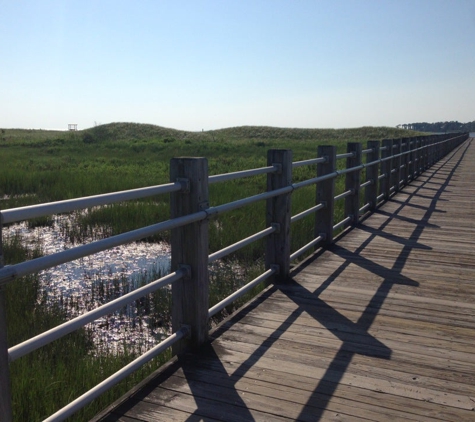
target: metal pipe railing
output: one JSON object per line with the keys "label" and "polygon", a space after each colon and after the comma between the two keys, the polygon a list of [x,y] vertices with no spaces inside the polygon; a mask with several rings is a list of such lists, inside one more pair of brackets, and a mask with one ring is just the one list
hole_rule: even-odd
{"label": "metal pipe railing", "polygon": [[268,166],[268,167],[252,169],[248,170],[234,172],[217,175],[209,176],[208,180],[209,184],[211,184],[233,180],[254,176],[267,174],[276,172],[279,169],[275,166]]}
{"label": "metal pipe railing", "polygon": [[277,227],[271,226],[259,232],[229,246],[209,255],[208,264],[214,262],[244,247],[273,233],[277,231]]}
{"label": "metal pipe railing", "polygon": [[9,358],[11,362],[31,352],[56,340],[84,326],[89,323],[122,307],[127,304],[176,281],[184,277],[187,273],[187,269],[179,269],[179,270],[124,295],[95,309],[62,324],[15,346],[8,350]]}
{"label": "metal pipe railing", "polygon": [[209,309],[208,314],[209,319],[239,298],[241,297],[250,290],[262,282],[278,272],[278,268],[275,267],[268,270],[244,286]]}
{"label": "metal pipe railing", "polygon": [[304,211],[296,215],[291,217],[291,222],[293,223],[308,216],[309,215],[313,214],[318,211],[324,208],[326,206],[325,205],[321,203]]}
{"label": "metal pipe railing", "polygon": [[95,399],[154,358],[159,355],[189,334],[189,329],[185,326],[179,330],[141,356],[130,363],[103,381],[99,384],[82,395],[43,421],[45,422],[55,422],[62,421],[72,415]]}
{"label": "metal pipe railing", "polygon": [[311,248],[317,246],[320,242],[324,240],[324,236],[319,236],[314,239],[296,251],[290,255],[290,261],[294,261],[296,259]]}
{"label": "metal pipe railing", "polygon": [[343,199],[349,196],[354,195],[354,191],[352,190],[348,190],[334,197],[334,201],[339,201],[337,200]]}
{"label": "metal pipe railing", "polygon": [[[428,138],[400,141],[366,149],[358,148],[343,154],[336,154],[335,149],[331,149],[333,156],[324,156],[303,161],[270,163],[265,167],[206,177],[203,181],[206,185],[260,175],[267,175],[268,181],[290,174],[292,169],[307,165],[317,165],[317,176],[297,183],[286,182],[275,188],[262,193],[217,206],[209,207],[201,202],[194,212],[152,225],[50,255],[2,268],[2,259],[0,255],[0,287],[16,278],[117,246],[144,238],[166,230],[175,230],[189,225],[204,224],[208,218],[261,201],[266,200],[269,208],[276,198],[289,197],[294,190],[313,185],[327,184],[331,187],[338,176],[346,175],[347,187],[345,191],[324,201],[294,216],[288,210],[286,217],[289,224],[314,214],[317,221],[322,213],[332,212],[335,201],[343,198],[347,202],[358,198],[360,189],[373,188],[373,199],[360,208],[352,206],[340,222],[334,225],[332,217],[327,220],[331,230],[319,234],[307,244],[285,257],[286,262],[293,261],[312,248],[332,242],[332,232],[357,223],[360,214],[372,209],[383,200],[436,161],[467,138],[468,133],[453,137],[442,135]],[[123,306],[168,284],[188,286],[184,281],[197,276],[190,265],[183,261],[184,266],[164,277],[30,339],[9,349],[8,355],[11,362]],[[66,212],[167,193],[174,195],[181,192],[190,194],[190,180],[196,179],[183,177],[164,185],[156,186],[5,210],[1,212],[1,223],[5,224],[52,214]],[[196,328],[185,326],[177,329],[173,335],[50,417],[47,421],[63,420],[88,403],[142,365],[169,347],[186,338]],[[266,238],[271,245],[276,236],[284,236],[283,244],[289,245],[288,233],[277,223],[271,221],[265,229],[211,254],[206,255],[206,266],[258,240]],[[286,276],[286,267],[270,262],[265,272],[205,312],[205,318],[210,318],[260,283],[274,276]],[[360,184],[359,177],[361,170],[384,163],[387,169],[380,174],[374,173],[370,179]],[[395,179],[390,175],[398,174],[392,186],[388,184],[387,191],[377,194],[378,184]],[[347,158],[347,168],[337,170],[328,163]],[[9,405],[7,395],[0,398],[0,407],[8,414]],[[378,151],[387,152],[394,149],[398,153],[382,157],[378,156]],[[8,373],[0,382],[3,392],[8,381]],[[366,163],[361,162],[361,154],[368,154],[368,158]],[[357,181],[348,188],[349,176]],[[3,333],[5,327],[0,327]],[[1,316],[4,309],[0,309]]]}
{"label": "metal pipe railing", "polygon": [[317,158],[306,160],[294,162],[292,164],[292,168],[295,168],[303,166],[312,165],[313,165],[325,162],[325,158],[323,157],[319,157],[321,158]]}
{"label": "metal pipe railing", "polygon": [[85,209],[108,204],[142,198],[179,191],[184,188],[183,183],[177,182],[167,184],[136,189],[92,196],[29,206],[4,210],[1,213],[3,224],[6,224],[41,217],[53,214],[65,213],[81,209]]}
{"label": "metal pipe railing", "polygon": [[68,262],[131,242],[136,241],[163,231],[168,230],[205,219],[208,214],[204,211],[199,212],[182,217],[169,220],[139,229],[131,231],[87,244],[69,249],[64,251],[27,261],[18,264],[6,266],[0,269],[0,285],[10,282],[17,278],[30,274]]}

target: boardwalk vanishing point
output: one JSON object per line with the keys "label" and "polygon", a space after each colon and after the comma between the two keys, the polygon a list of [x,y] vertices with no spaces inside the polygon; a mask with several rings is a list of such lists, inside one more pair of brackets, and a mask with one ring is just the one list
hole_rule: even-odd
{"label": "boardwalk vanishing point", "polygon": [[330,248],[317,253],[293,269],[288,283],[271,286],[212,332],[210,341],[198,351],[174,359],[97,417],[95,421],[348,421],[475,421],[475,142],[470,138],[398,193],[362,223],[342,235]]}

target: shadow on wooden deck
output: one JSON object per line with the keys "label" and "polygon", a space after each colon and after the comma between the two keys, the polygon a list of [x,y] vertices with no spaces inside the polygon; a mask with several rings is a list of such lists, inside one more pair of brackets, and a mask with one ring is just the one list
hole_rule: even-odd
{"label": "shadow on wooden deck", "polygon": [[[358,354],[386,360],[391,358],[392,350],[368,332],[393,287],[398,284],[418,288],[420,283],[401,273],[412,250],[431,250],[418,240],[426,227],[437,228],[428,221],[434,213],[443,212],[436,209],[436,205],[466,154],[469,144],[464,144],[462,153],[455,163],[446,158],[443,164],[429,171],[426,180],[418,182],[418,186],[403,199],[399,196],[390,201],[397,207],[393,214],[381,209],[374,213],[383,217],[384,222],[376,230],[363,222],[357,227],[369,236],[354,251],[335,242],[328,250],[317,253],[293,270],[287,284],[271,286],[258,297],[212,332],[210,342],[197,351],[175,359],[145,384],[141,384],[129,400],[124,402],[101,421],[117,420],[122,414],[133,417],[132,412],[136,411],[138,420],[172,420],[172,416],[163,409],[172,400],[177,400],[174,420],[227,420],[243,421],[262,420],[290,420],[317,421],[321,419],[353,358]],[[242,390],[235,387],[250,372],[255,371],[254,367],[276,342],[280,341],[295,321],[304,314],[308,315],[332,333],[342,343],[313,391],[301,404],[298,415],[289,416],[264,394],[256,394],[253,399],[258,406],[250,407],[248,395],[244,400]],[[228,351],[217,342],[230,328],[248,316],[276,293],[283,295],[297,307],[243,360],[238,363],[234,360],[226,361]],[[355,323],[319,297],[351,265],[358,266],[383,280]],[[344,262],[312,291],[295,280],[297,276],[315,263],[323,253],[331,253]],[[364,257],[362,253],[377,236],[403,246],[392,266],[388,268]],[[388,232],[384,229],[396,220],[413,224],[414,228],[409,237]],[[400,214],[405,207],[414,207],[425,214],[418,220]],[[428,207],[410,203],[411,199],[418,197],[431,201]],[[185,391],[193,396],[195,403],[185,402],[177,391]],[[271,382],[260,374],[254,376],[255,386],[265,389],[259,382]],[[285,400],[286,391],[277,391],[274,397],[278,400]],[[429,197],[420,192],[429,189],[434,190],[434,195]],[[149,403],[155,403],[155,410],[146,410]],[[258,409],[266,407],[270,410],[266,414]],[[341,236],[346,238],[351,229]],[[450,154],[452,158],[457,155],[457,151]],[[225,341],[233,341],[232,335]],[[275,386],[279,380],[273,380]]]}
{"label": "shadow on wooden deck", "polygon": [[[329,320],[348,329],[348,332],[335,331],[332,327],[327,326],[343,343],[322,379],[297,419],[304,419],[308,413],[315,421],[319,420],[326,407],[325,398],[330,399],[341,378],[355,353],[369,354],[375,357],[386,359],[390,359],[391,351],[386,346],[367,333],[393,285],[398,284],[408,285],[417,287],[419,283],[401,274],[410,253],[415,248],[427,249],[427,246],[417,243],[420,236],[426,226],[434,226],[429,223],[431,215],[436,211],[436,205],[451,180],[453,175],[462,161],[468,148],[467,145],[460,158],[447,175],[443,184],[436,190],[429,207],[416,206],[425,210],[423,218],[419,221],[399,216],[399,212],[406,206],[411,206],[410,201],[423,188],[433,180],[447,165],[447,161],[403,201],[393,201],[400,203],[400,207],[392,214],[382,211],[375,211],[388,218],[376,231],[363,223],[357,227],[372,235],[354,252],[344,248],[335,243],[328,249],[333,253],[344,259],[345,263],[336,271],[315,291],[311,292],[294,282],[278,288],[299,306],[299,312],[305,312],[324,324]],[[361,316],[355,324],[318,298],[322,291],[335,279],[340,276],[350,263],[360,266],[366,270],[376,274],[384,280]],[[370,260],[363,258],[360,254],[371,242],[378,235],[405,245],[390,270]],[[391,234],[384,233],[384,228],[395,219],[401,219],[415,224],[414,230],[408,239]],[[361,343],[365,344],[362,351],[353,346],[354,333],[362,336]],[[306,306],[306,301],[311,297],[318,309]],[[320,407],[317,409],[310,404],[319,400]],[[306,265],[314,263],[315,258]],[[320,314],[326,314],[323,319]],[[292,275],[297,274],[302,268]]]}

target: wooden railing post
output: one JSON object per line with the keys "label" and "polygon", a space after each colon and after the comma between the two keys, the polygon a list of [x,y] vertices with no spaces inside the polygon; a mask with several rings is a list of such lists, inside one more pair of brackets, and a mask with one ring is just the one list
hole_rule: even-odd
{"label": "wooden railing post", "polygon": [[431,136],[431,142],[430,149],[429,162],[428,167],[432,167],[436,160],[436,150],[437,146],[436,143],[440,140],[444,138],[446,136],[442,136],[440,137],[436,135],[432,135],[434,136]]}
{"label": "wooden railing post", "polygon": [[442,147],[441,158],[449,153],[457,143],[458,139],[457,137],[456,140],[454,139],[451,141],[445,142],[443,146]]}
{"label": "wooden railing post", "polygon": [[[365,203],[369,204],[370,211],[376,210],[377,204],[378,189],[379,163],[377,163],[372,166],[366,167],[366,181],[372,181],[372,183],[366,187],[365,192]],[[379,160],[380,148],[380,141],[368,141],[367,145],[368,149],[373,149],[367,155],[366,161],[367,163]]]}
{"label": "wooden railing post", "polygon": [[[359,218],[360,193],[361,175],[361,170],[357,170],[346,174],[345,183],[345,191],[352,190],[353,194],[345,198],[345,219],[348,215],[351,219],[351,225],[354,226],[358,224]],[[347,144],[347,153],[353,153],[353,157],[347,157],[347,169],[361,165],[362,147],[361,143],[356,143],[352,142]]]}
{"label": "wooden railing post", "polygon": [[410,138],[403,138],[402,140],[401,149],[401,153],[405,153],[402,157],[401,164],[403,167],[401,171],[402,185],[402,186],[406,186],[408,184],[409,176],[409,170],[408,166],[409,160],[409,148]]}
{"label": "wooden railing post", "polygon": [[429,167],[433,167],[432,166],[437,160],[437,142],[445,138],[445,136],[441,136],[441,137],[434,135],[436,136],[432,136],[430,151],[429,164],[428,168]]}
{"label": "wooden railing post", "polygon": [[409,140],[409,152],[410,150],[408,157],[408,183],[415,179],[415,155],[414,151],[417,146],[417,139],[419,138],[414,137]]}
{"label": "wooden railing post", "polygon": [[424,158],[425,148],[424,150],[425,144],[425,136],[424,136],[419,139],[419,145],[418,143],[419,150],[417,153],[417,166],[416,171],[417,176],[419,176],[423,173]]}
{"label": "wooden railing post", "polygon": [[[393,176],[392,180],[392,184],[394,187],[394,191],[397,192],[400,190],[401,172],[401,163],[402,161],[400,156],[396,157],[392,160],[393,164],[393,169],[395,169],[394,173],[392,173]],[[393,155],[396,155],[401,153],[401,149],[402,141],[401,139],[395,139],[393,145]]]}
{"label": "wooden railing post", "polygon": [[429,137],[425,135],[421,143],[422,150],[421,151],[420,171],[421,174],[425,171],[427,167],[428,157],[428,142]]}
{"label": "wooden railing post", "polygon": [[[316,212],[315,238],[322,235],[324,238],[321,244],[325,246],[330,245],[333,241],[334,204],[335,188],[335,177],[317,183],[316,192],[317,204],[322,203],[326,206]],[[326,162],[317,164],[317,177],[323,176],[332,173],[336,171],[336,146],[318,146],[318,157],[325,157]]]}
{"label": "wooden railing post", "polygon": [[[189,326],[192,335],[174,345],[173,354],[179,354],[187,348],[195,348],[207,340],[208,336],[209,280],[208,275],[208,219],[199,221],[171,230],[171,268],[173,272],[185,264],[190,270],[188,276],[172,284],[172,327],[173,333],[185,326]],[[184,185],[188,185],[189,189],[185,189],[171,194],[170,204],[171,208],[171,218],[174,218],[201,211],[209,207],[208,198],[208,164],[206,158],[172,158],[170,165],[170,182],[182,181]]]}
{"label": "wooden railing post", "polygon": [[[12,415],[11,388],[9,368],[7,333],[6,301],[5,294],[6,286],[0,286],[0,412],[1,420],[7,422],[11,422],[13,417]],[[2,226],[1,215],[0,217],[0,268],[4,267],[3,243],[2,232]]]}
{"label": "wooden railing post", "polygon": [[414,153],[413,158],[414,156],[414,179],[417,179],[421,173],[420,167],[421,163],[421,151],[420,149],[422,146],[423,137],[421,136],[416,139],[416,149],[417,149]]}
{"label": "wooden railing post", "polygon": [[436,135],[430,135],[428,138],[427,150],[426,163],[425,169],[431,168],[433,156],[434,143],[434,139]]}
{"label": "wooden railing post", "polygon": [[436,139],[435,142],[436,142],[435,149],[434,163],[438,161],[442,156],[442,152],[443,146],[440,142],[445,140],[446,139],[447,139],[451,136],[449,135],[441,139]]}
{"label": "wooden railing post", "polygon": [[[291,193],[289,193],[273,197],[267,200],[266,207],[266,226],[276,225],[277,231],[268,236],[266,242],[266,254],[265,259],[266,269],[268,269],[273,265],[279,265],[279,272],[274,277],[274,282],[284,282],[288,277],[290,270],[290,237],[291,215]],[[292,150],[269,150],[267,156],[267,166],[277,165],[280,170],[276,173],[268,174],[267,179],[267,191],[270,191],[290,186],[292,182]]]}
{"label": "wooden railing post", "polygon": [[[381,169],[381,173],[386,175],[381,181],[381,192],[384,196],[384,200],[388,200],[390,196],[390,191],[392,178],[391,175],[391,171],[393,167],[392,163],[393,159],[389,159],[382,162]],[[383,140],[383,149],[382,153],[382,158],[386,158],[392,156],[393,152],[393,139],[387,139]]]}
{"label": "wooden railing post", "polygon": [[442,138],[435,139],[434,155],[433,160],[433,164],[439,160],[442,156],[442,150],[443,146],[439,143],[442,141],[449,138],[450,135]]}

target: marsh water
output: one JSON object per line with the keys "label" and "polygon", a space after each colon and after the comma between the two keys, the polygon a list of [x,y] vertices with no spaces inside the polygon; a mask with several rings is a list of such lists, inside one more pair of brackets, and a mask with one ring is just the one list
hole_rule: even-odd
{"label": "marsh water", "polygon": [[[168,273],[170,266],[170,250],[167,243],[133,242],[42,271],[39,275],[42,293],[48,303],[60,303],[67,313],[68,318],[72,318],[152,281]],[[114,349],[122,343],[143,346],[147,348],[160,341],[164,334],[164,328],[157,328],[155,324],[150,324],[150,316],[139,310],[135,301],[125,307],[86,326],[93,332],[93,337],[96,344]],[[39,247],[43,255],[50,255],[79,245],[70,242],[63,228],[74,223],[72,215],[54,216],[50,225],[29,228],[26,223],[15,224],[4,228],[3,234],[5,238],[9,236],[20,236],[23,244],[32,249]],[[85,244],[95,239],[85,239]]]}

